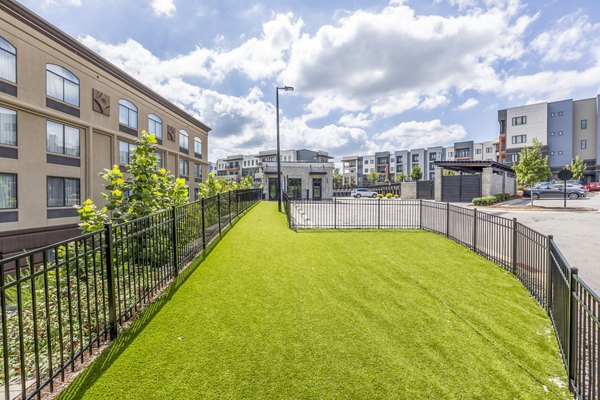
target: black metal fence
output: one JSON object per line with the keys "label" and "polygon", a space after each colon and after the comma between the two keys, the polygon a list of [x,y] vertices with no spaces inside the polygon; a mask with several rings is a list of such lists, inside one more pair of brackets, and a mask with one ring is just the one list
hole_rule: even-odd
{"label": "black metal fence", "polygon": [[600,299],[578,275],[578,269],[570,267],[551,236],[544,235],[512,219],[485,213],[478,210],[442,203],[419,200],[373,199],[333,199],[329,201],[286,200],[285,208],[290,228],[295,229],[422,229],[443,235],[493,261],[514,275],[527,289],[540,305],[546,309],[554,327],[561,353],[568,375],[570,388],[578,399],[600,399]]}
{"label": "black metal fence", "polygon": [[3,363],[0,375],[0,386],[5,399],[40,397],[42,390],[53,391],[56,380],[64,381],[66,372],[71,371],[105,342],[115,339],[123,326],[137,316],[169,283],[231,223],[261,198],[261,190],[241,190],[221,194],[115,226],[108,224],[101,230],[5,259],[0,260],[0,292],[1,340],[0,357]]}

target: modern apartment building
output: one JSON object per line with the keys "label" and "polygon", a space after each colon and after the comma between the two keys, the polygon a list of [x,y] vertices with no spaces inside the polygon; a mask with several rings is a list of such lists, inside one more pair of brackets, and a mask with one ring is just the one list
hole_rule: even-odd
{"label": "modern apartment building", "polygon": [[[253,175],[256,183],[261,183],[263,180],[263,176],[266,163],[277,162],[277,154],[276,150],[266,150],[254,155],[233,155],[222,159],[218,159],[216,163],[216,176],[238,180],[242,177],[249,175]],[[313,150],[301,149],[299,150],[291,149],[280,151],[281,162],[292,163],[308,163],[312,162],[319,163],[328,163],[333,157],[329,156],[327,152],[319,150]]]}
{"label": "modern apartment building", "polygon": [[342,173],[344,185],[362,185],[367,183],[366,176],[375,169],[379,175],[379,182],[394,181],[397,174],[402,173],[409,177],[415,166],[419,167],[423,175],[423,180],[433,180],[435,173],[435,161],[453,161],[457,160],[464,161],[497,161],[499,150],[497,141],[478,143],[471,141],[455,142],[453,146],[445,147],[439,146],[407,150],[377,152],[372,155],[342,157]]}
{"label": "modern apartment building", "polygon": [[571,99],[514,107],[498,111],[498,118],[500,129],[500,143],[506,143],[505,148],[501,148],[502,160],[510,165],[518,162],[519,153],[523,147],[532,145],[535,138],[541,143],[543,153],[549,157],[549,164],[555,175],[578,156],[589,165],[584,178],[589,181],[600,179],[600,152],[598,146],[600,131],[598,127],[598,117],[600,110],[600,96],[593,98],[578,100]]}
{"label": "modern apartment building", "polygon": [[[135,146],[135,139],[145,130],[156,135],[161,159],[159,163],[176,175],[187,180],[191,194],[207,172],[207,141],[210,128],[102,58],[77,41],[14,1],[2,1],[0,8],[0,231],[23,232],[44,227],[55,233],[75,227],[79,219],[73,206],[89,198],[102,205],[103,180],[97,175],[105,168],[126,164]],[[22,248],[32,246],[24,242]]]}

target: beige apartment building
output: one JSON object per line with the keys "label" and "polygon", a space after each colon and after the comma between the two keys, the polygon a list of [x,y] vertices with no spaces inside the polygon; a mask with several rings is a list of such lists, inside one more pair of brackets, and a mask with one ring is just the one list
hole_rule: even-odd
{"label": "beige apartment building", "polygon": [[[1,1],[0,8],[0,238],[20,233],[48,231],[42,235],[59,237],[66,228],[72,231],[78,219],[74,206],[89,197],[101,205],[103,182],[98,173],[114,164],[125,165],[137,139],[145,129],[158,137],[162,165],[175,175],[187,179],[192,198],[203,177],[207,176],[207,141],[210,128],[108,62],[75,40],[16,2]],[[30,248],[33,243],[20,243],[21,248]],[[0,248],[5,253],[10,250]]]}

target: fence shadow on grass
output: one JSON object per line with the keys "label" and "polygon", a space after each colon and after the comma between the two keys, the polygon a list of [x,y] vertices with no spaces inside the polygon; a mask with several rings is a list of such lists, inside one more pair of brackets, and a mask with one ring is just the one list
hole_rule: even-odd
{"label": "fence shadow on grass", "polygon": [[[135,340],[138,336],[172,298],[177,291],[197,269],[213,250],[223,237],[240,221],[239,217],[221,231],[221,235],[216,236],[207,246],[205,250],[192,261],[169,285],[141,314],[129,327],[120,332],[119,336],[104,349],[56,398],[62,400],[80,399],[96,382],[106,371]],[[246,212],[255,207],[252,204]]]}

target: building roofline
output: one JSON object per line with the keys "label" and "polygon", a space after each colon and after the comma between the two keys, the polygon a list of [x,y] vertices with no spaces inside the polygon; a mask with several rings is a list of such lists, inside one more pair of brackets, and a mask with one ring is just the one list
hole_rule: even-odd
{"label": "building roofline", "polygon": [[111,75],[125,82],[140,92],[178,115],[207,133],[212,129],[165,98],[139,81],[117,67],[70,36],[24,6],[14,1],[0,1],[0,9],[39,32],[73,52],[87,61],[100,68]]}

